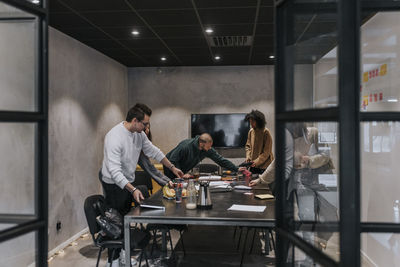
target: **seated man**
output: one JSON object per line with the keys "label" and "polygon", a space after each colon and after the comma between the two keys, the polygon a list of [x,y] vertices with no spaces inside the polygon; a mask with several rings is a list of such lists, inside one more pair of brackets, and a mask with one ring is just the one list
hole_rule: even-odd
{"label": "seated man", "polygon": [[[237,172],[239,168],[235,166],[232,162],[226,159],[216,152],[216,150],[212,148],[213,140],[211,136],[207,133],[203,133],[203,134],[194,138],[187,139],[182,141],[172,150],[166,155],[170,162],[180,169],[185,173],[184,178],[188,178],[191,176],[187,173],[190,170],[206,157],[210,158],[212,160],[219,165],[229,170]],[[164,172],[168,177],[172,179],[176,177],[174,173],[167,169],[165,169]]]}

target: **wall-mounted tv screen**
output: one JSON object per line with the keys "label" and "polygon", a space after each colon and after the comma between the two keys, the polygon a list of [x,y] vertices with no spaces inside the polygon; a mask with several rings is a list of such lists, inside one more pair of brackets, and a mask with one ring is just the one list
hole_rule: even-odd
{"label": "wall-mounted tv screen", "polygon": [[234,114],[191,114],[191,136],[194,137],[203,133],[208,133],[212,136],[213,140],[213,147],[226,147],[233,148],[244,147],[246,142],[249,129],[249,123],[245,121],[246,114],[242,113],[236,113]]}

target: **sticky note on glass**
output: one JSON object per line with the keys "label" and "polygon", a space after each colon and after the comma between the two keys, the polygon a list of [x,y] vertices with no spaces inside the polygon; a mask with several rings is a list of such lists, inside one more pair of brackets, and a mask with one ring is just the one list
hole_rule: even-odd
{"label": "sticky note on glass", "polygon": [[273,199],[274,197],[273,195],[269,194],[259,194],[254,196],[257,198],[262,199]]}

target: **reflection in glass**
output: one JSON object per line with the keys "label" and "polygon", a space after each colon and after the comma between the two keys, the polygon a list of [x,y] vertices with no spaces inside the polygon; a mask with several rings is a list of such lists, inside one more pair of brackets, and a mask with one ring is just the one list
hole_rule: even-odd
{"label": "reflection in glass", "polygon": [[[333,232],[337,230],[338,214],[338,177],[337,170],[338,166],[337,123],[323,122],[317,123],[289,123],[285,125],[290,136],[286,138],[288,146],[287,151],[292,146],[291,153],[287,153],[288,159],[286,169],[290,167],[290,162],[294,162],[287,182],[288,202],[288,206],[293,208],[292,219],[298,222],[293,225],[296,230],[302,230],[301,237],[306,241],[318,248],[325,249],[331,242],[334,247],[339,247],[338,241],[332,239]],[[326,228],[329,225],[334,227]]]}
{"label": "reflection in glass", "polygon": [[400,234],[390,233],[362,233],[361,236],[361,260],[362,266],[368,267],[371,266],[385,266],[400,267]]}
{"label": "reflection in glass", "polygon": [[0,209],[0,213],[19,214],[34,214],[35,199],[34,197],[35,189],[34,185],[35,169],[35,149],[37,125],[33,123],[0,123]]}
{"label": "reflection in glass", "polygon": [[361,221],[390,222],[400,223],[398,204],[400,200],[400,180],[398,176],[400,172],[399,162],[400,160],[400,122],[365,122],[361,123],[361,146]]}
{"label": "reflection in glass", "polygon": [[[363,24],[361,28],[361,77],[360,100],[360,107],[361,111],[400,111],[400,67],[399,69],[400,59],[398,53],[400,46],[399,47],[400,28],[398,22],[399,12],[380,12],[370,16]],[[379,140],[378,143],[385,142],[385,140]]]}
{"label": "reflection in glass", "polygon": [[38,110],[37,103],[37,93],[36,82],[37,70],[36,63],[37,33],[38,27],[34,16],[2,3],[0,3],[0,73],[0,110],[34,111]]}
{"label": "reflection in glass", "polygon": [[0,250],[1,266],[27,266],[31,267],[36,266],[35,261],[36,256],[37,252],[36,245],[37,232],[32,232],[13,239],[0,243]]}
{"label": "reflection in glass", "polygon": [[[337,95],[337,82],[338,78],[337,69],[337,53],[336,49],[337,41],[337,15],[334,13],[318,13],[316,10],[315,13],[306,13],[296,14],[294,18],[293,46],[294,56],[294,88],[293,109],[321,108],[337,106],[338,102]],[[319,6],[324,6],[320,2]]]}

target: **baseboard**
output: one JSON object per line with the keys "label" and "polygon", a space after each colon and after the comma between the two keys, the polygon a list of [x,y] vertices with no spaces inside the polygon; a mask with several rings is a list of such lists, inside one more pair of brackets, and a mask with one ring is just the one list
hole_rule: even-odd
{"label": "baseboard", "polygon": [[378,264],[377,264],[362,250],[360,250],[361,254],[361,256],[366,262],[372,266],[377,267],[379,267]]}
{"label": "baseboard", "polygon": [[49,258],[55,254],[57,252],[62,249],[63,249],[69,245],[69,244],[77,239],[83,234],[89,231],[87,226],[86,228],[85,228],[62,243],[50,251],[48,253],[48,258]]}

